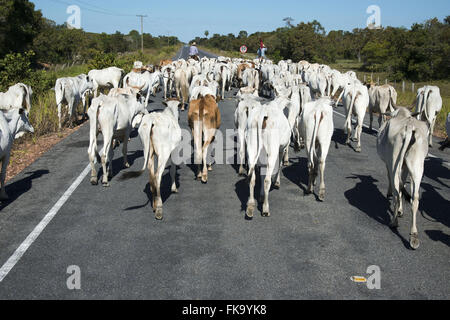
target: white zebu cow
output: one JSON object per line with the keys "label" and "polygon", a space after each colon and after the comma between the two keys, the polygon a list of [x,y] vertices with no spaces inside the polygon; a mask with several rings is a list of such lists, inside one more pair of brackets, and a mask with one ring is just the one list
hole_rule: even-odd
{"label": "white zebu cow", "polygon": [[346,115],[345,130],[347,133],[347,137],[346,144],[350,145],[350,141],[352,132],[352,117],[356,115],[357,121],[354,137],[357,141],[357,146],[354,150],[359,153],[361,152],[361,135],[367,108],[368,108],[369,104],[369,95],[367,87],[358,83],[354,82],[353,84],[345,86],[343,93],[343,104],[346,111]]}
{"label": "white zebu cow", "polygon": [[9,111],[0,111],[0,161],[2,162],[1,175],[0,181],[1,181],[0,201],[4,201],[9,200],[5,190],[5,181],[7,170],[10,160],[10,156],[13,143],[15,139],[22,135],[21,133],[29,132],[33,133],[35,131],[29,122],[28,115],[24,108],[14,108]]}
{"label": "white zebu cow", "polygon": [[[124,167],[129,167],[127,156],[127,146],[135,117],[140,114],[147,114],[148,112],[141,100],[140,94],[136,96],[138,97],[121,95],[118,97],[109,97],[102,94],[98,97],[93,99],[91,106],[88,111],[90,122],[90,145],[88,151],[92,171],[91,174],[91,184],[96,185],[98,184],[97,172],[95,166],[95,159],[102,163],[103,173],[103,178],[102,182],[103,186],[108,187],[109,183],[108,179],[112,176],[113,149],[112,147],[113,139],[120,139],[123,143],[123,149]],[[101,159],[97,149],[97,138],[100,129],[102,133],[104,144],[101,155]],[[107,168],[108,161],[109,163],[108,170]]]}
{"label": "white zebu cow", "polygon": [[[125,173],[121,179],[135,178],[141,176],[147,168],[150,170],[150,185],[153,201],[153,209],[156,219],[163,220],[163,203],[161,197],[161,180],[169,159],[171,159],[172,153],[179,145],[181,141],[181,129],[178,122],[179,116],[178,109],[181,103],[177,100],[173,99],[163,103],[168,107],[162,112],[155,112],[143,116],[138,130],[140,138],[144,147],[144,155],[145,159],[143,169],[138,172],[133,172]],[[176,165],[172,160],[170,174],[172,182],[171,191],[178,194],[176,183]],[[155,159],[157,163],[156,173],[155,170]]]}
{"label": "white zebu cow", "polygon": [[304,72],[304,77],[303,75],[304,82],[305,82],[310,86],[311,90],[314,94],[320,94],[321,97],[325,97],[327,95],[328,81],[328,80],[325,74],[321,72],[316,72],[308,70],[309,71]]}
{"label": "white zebu cow", "polygon": [[8,91],[4,93],[0,92],[0,110],[8,111],[13,108],[19,109],[23,108],[29,113],[31,109],[31,104],[33,91],[32,91],[31,87],[22,83],[18,83],[13,86],[9,87]]}
{"label": "white zebu cow", "polygon": [[101,87],[106,87],[111,86],[114,88],[118,88],[124,75],[124,70],[116,67],[110,67],[100,70],[91,70],[88,74],[89,78],[93,80],[94,88],[94,97],[98,97],[98,89]]}
{"label": "white zebu cow", "polygon": [[145,105],[147,106],[149,102],[150,95],[152,92],[153,77],[151,73],[147,71],[143,72],[136,72],[132,71],[123,78],[123,88],[130,88],[137,89],[145,98]]}
{"label": "white zebu cow", "polygon": [[120,95],[127,95],[136,96],[139,94],[140,90],[132,87],[129,87],[125,88],[114,88],[109,91],[108,96],[113,97],[117,97]]}
{"label": "white zebu cow", "polygon": [[419,89],[417,95],[417,101],[416,112],[419,112],[418,119],[423,120],[427,122],[430,128],[429,145],[431,148],[433,145],[433,137],[435,124],[437,116],[442,109],[442,103],[443,103],[439,87],[435,86],[426,86]]}
{"label": "white zebu cow", "polygon": [[181,106],[181,110],[184,111],[185,110],[185,106],[189,101],[189,85],[188,76],[186,71],[180,68],[175,71],[174,76],[174,82],[176,91],[177,99],[182,102]]}
{"label": "white zebu cow", "polygon": [[369,102],[370,125],[369,129],[372,131],[373,125],[373,113],[376,112],[380,114],[379,119],[379,126],[381,127],[386,120],[385,114],[389,112],[393,113],[396,107],[397,99],[397,94],[396,90],[392,86],[388,85],[377,86],[373,84],[368,84],[370,103]]}
{"label": "white zebu cow", "polygon": [[192,93],[190,97],[190,101],[196,100],[202,97],[207,97],[205,96],[209,95],[213,96],[216,101],[218,101],[218,92],[219,84],[215,81],[211,81],[206,85],[198,86],[193,88]]}
{"label": "white zebu cow", "polygon": [[218,82],[221,89],[221,92],[220,99],[224,99],[225,97],[225,90],[230,91],[231,87],[231,72],[230,68],[226,65],[222,63],[218,64],[216,64],[215,69],[215,75],[214,79]]}
{"label": "white zebu cow", "polygon": [[83,107],[83,116],[87,115],[86,114],[87,104],[86,94],[90,92],[94,89],[94,84],[92,79],[84,74],[82,74],[76,77],[70,77],[60,78],[56,80],[55,89],[54,87],[57,107],[58,109],[59,129],[62,130],[62,107],[65,103],[67,106],[70,124],[73,125],[73,119],[76,115],[76,109],[80,102],[82,103]]}
{"label": "white zebu cow", "polygon": [[246,173],[244,166],[245,163],[246,147],[245,137],[248,117],[250,112],[255,108],[261,107],[258,97],[250,94],[244,94],[239,96],[240,101],[239,101],[234,115],[235,125],[238,133],[239,153],[240,164],[239,175],[243,177]]}
{"label": "white zebu cow", "polygon": [[258,161],[263,161],[260,158],[263,152],[267,160],[266,176],[264,182],[264,198],[262,216],[270,217],[269,200],[269,193],[272,182],[272,177],[274,170],[278,169],[275,186],[280,188],[282,163],[285,151],[289,146],[291,131],[289,123],[283,111],[290,102],[288,98],[282,97],[260,107],[253,108],[248,117],[246,133],[247,150],[249,170],[250,184],[250,194],[247,206],[246,214],[248,218],[253,218],[256,202],[254,196],[254,191],[256,179],[255,168]]}
{"label": "white zebu cow", "polygon": [[412,226],[410,236],[410,244],[413,249],[417,249],[420,245],[416,223],[416,216],[419,205],[419,192],[424,170],[424,161],[428,153],[428,129],[426,123],[419,121],[412,116],[410,111],[405,108],[400,108],[392,114],[393,118],[386,122],[380,130],[377,140],[377,153],[386,165],[389,183],[388,198],[393,195],[394,211],[394,216],[391,222],[391,227],[398,227],[398,217],[403,215],[402,192],[404,188],[409,174],[411,180],[412,212]]}
{"label": "white zebu cow", "polygon": [[[294,147],[296,151],[300,151],[301,145],[300,136],[299,132],[298,127],[299,118],[301,110],[301,100],[299,87],[293,85],[291,95],[289,96],[290,102],[287,107],[288,107],[288,120],[290,127],[292,135],[291,134],[291,139],[294,143]],[[289,166],[289,147],[286,149],[283,166]]]}
{"label": "white zebu cow", "polygon": [[307,194],[314,193],[314,187],[316,183],[317,175],[320,175],[319,201],[324,201],[325,197],[325,185],[324,178],[325,164],[334,129],[333,118],[333,112],[332,101],[328,98],[321,98],[321,99],[307,103],[300,118],[300,133],[305,143],[308,161],[309,179],[309,184],[307,190]]}
{"label": "white zebu cow", "polygon": [[172,65],[167,65],[162,68],[161,72],[163,80],[164,90],[164,99],[167,99],[167,96],[171,97],[173,89],[174,79],[175,67]]}

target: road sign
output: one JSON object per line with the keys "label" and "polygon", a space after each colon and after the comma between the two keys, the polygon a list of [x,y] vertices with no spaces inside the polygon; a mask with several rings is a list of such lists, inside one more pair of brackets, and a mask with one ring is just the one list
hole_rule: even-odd
{"label": "road sign", "polygon": [[247,52],[248,48],[244,45],[240,47],[240,51],[243,55],[244,54]]}

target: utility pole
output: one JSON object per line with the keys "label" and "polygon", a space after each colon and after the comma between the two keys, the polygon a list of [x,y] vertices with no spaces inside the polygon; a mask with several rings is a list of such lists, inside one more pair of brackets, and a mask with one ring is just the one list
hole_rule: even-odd
{"label": "utility pole", "polygon": [[143,54],[144,51],[143,36],[143,18],[148,16],[146,15],[138,15],[136,16],[141,18],[141,48]]}

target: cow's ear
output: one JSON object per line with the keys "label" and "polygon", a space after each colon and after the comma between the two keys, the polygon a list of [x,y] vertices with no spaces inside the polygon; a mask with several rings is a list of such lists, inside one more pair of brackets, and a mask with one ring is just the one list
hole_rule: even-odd
{"label": "cow's ear", "polygon": [[25,110],[22,108],[19,109],[19,114],[22,115],[23,114]]}
{"label": "cow's ear", "polygon": [[139,92],[138,94],[137,92],[136,97],[137,102],[140,102],[141,98],[141,94]]}

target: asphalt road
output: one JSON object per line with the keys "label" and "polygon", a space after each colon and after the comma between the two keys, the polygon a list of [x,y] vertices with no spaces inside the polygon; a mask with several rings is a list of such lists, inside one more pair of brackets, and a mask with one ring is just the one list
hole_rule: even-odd
{"label": "asphalt road", "polygon": [[[421,244],[417,251],[410,250],[408,244],[411,216],[409,203],[397,232],[389,229],[386,171],[376,152],[376,136],[365,129],[362,138],[363,153],[358,154],[344,144],[342,108],[337,108],[334,119],[336,128],[326,167],[327,196],[324,203],[317,202],[315,196],[304,197],[307,180],[305,153],[291,153],[291,165],[283,169],[281,189],[270,192],[271,218],[264,218],[258,213],[252,221],[246,221],[244,210],[248,195],[248,186],[245,178],[237,177],[237,166],[216,164],[206,186],[196,181],[191,166],[181,165],[178,171],[179,194],[171,195],[168,172],[164,178],[164,221],[155,221],[149,200],[148,174],[135,180],[117,181],[123,171],[121,150],[115,150],[114,175],[110,189],[91,185],[85,171],[88,161],[89,128],[86,124],[78,131],[60,143],[6,185],[11,201],[0,206],[0,266],[7,271],[0,285],[0,299],[450,299],[450,257],[450,184],[449,151],[430,150],[434,156],[426,160],[418,222]],[[350,276],[368,276],[366,270],[371,264],[381,268],[381,290],[369,290],[366,285],[352,282]],[[222,131],[234,128],[233,119],[235,103],[233,90],[219,105],[222,116]],[[136,136],[128,146],[133,170],[140,170],[144,162],[140,139]],[[81,269],[81,290],[69,290],[66,283],[68,277],[67,268],[74,265]],[[160,92],[150,105],[152,110],[163,109]],[[180,114],[180,124],[187,129],[187,112]],[[78,177],[80,183],[71,193],[67,191]],[[186,48],[182,48],[181,57],[186,57]]]}

